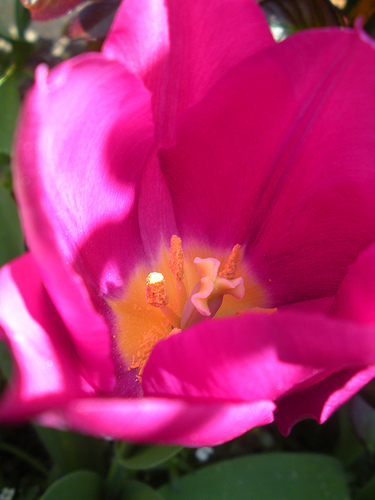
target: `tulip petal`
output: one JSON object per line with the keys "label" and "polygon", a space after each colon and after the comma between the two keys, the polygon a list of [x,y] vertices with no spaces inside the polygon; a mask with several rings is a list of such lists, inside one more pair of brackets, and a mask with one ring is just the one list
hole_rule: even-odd
{"label": "tulip petal", "polygon": [[340,286],[334,302],[330,310],[330,314],[361,324],[375,324],[375,244],[372,244],[361,253],[355,262],[349,267],[349,271]]}
{"label": "tulip petal", "polygon": [[176,146],[160,152],[160,165],[171,194],[180,236],[207,240],[214,245],[247,244],[247,254],[258,277],[262,279],[278,304],[334,295],[346,271],[346,267],[373,239],[375,232],[375,172],[372,159],[375,154],[375,94],[375,50],[359,31],[327,29],[301,32],[243,62],[235,68],[210,90],[202,101],[181,116]]}
{"label": "tulip petal", "polygon": [[[90,286],[97,292],[108,293],[108,286],[122,286],[124,276],[135,263],[134,246],[140,244],[139,230],[134,213],[138,186],[146,157],[153,140],[153,128],[150,110],[150,97],[137,80],[118,64],[106,61],[99,56],[86,54],[59,66],[48,75],[44,67],[39,68],[37,83],[28,99],[22,115],[16,145],[16,191],[28,244],[32,247],[38,243],[42,247],[44,234],[39,225],[49,222],[64,260],[74,264]],[[38,227],[33,217],[38,218]]]}
{"label": "tulip petal", "polygon": [[168,51],[169,45],[168,20],[168,12],[163,0],[128,0],[120,5],[102,50],[103,55],[109,59],[121,62],[130,72],[139,76],[147,81],[155,79],[154,73]]}
{"label": "tulip petal", "polygon": [[[129,272],[142,254],[141,240],[134,207],[142,168],[153,139],[153,128],[148,93],[136,78],[128,73],[121,65],[102,59],[100,55],[88,54],[62,64],[48,75],[45,67],[39,67],[36,85],[27,99],[20,122],[15,149],[15,190],[27,243],[36,260],[44,283],[56,307],[71,333],[80,358],[99,386],[104,390],[111,390],[113,382],[110,338],[107,325],[102,315],[106,312],[105,304],[100,298],[101,294],[119,293]],[[101,315],[94,310],[91,301],[100,309]]]}
{"label": "tulip petal", "polygon": [[266,21],[261,9],[253,0],[191,0],[184,2],[177,0],[168,0],[165,7],[163,0],[126,0],[120,8],[104,48],[105,55],[123,62],[129,70],[141,76],[147,86],[154,94],[154,109],[157,138],[165,146],[173,141],[175,120],[179,113],[201,99],[209,87],[217,81],[232,67],[245,58],[274,43]]}
{"label": "tulip petal", "polygon": [[4,340],[10,349],[14,359],[13,373],[9,385],[0,401],[0,420],[14,421],[51,408],[63,406],[70,399],[86,392],[93,393],[92,388],[87,387],[82,376],[80,364],[68,333],[45,291],[41,282],[33,257],[28,253],[2,268],[0,272],[0,314]]}
{"label": "tulip petal", "polygon": [[249,403],[235,403],[231,402],[219,403],[196,402],[177,398],[171,399],[167,398],[117,399],[89,398],[71,402],[65,409],[64,413],[57,414],[53,413],[42,415],[39,420],[42,425],[50,425],[58,428],[66,426],[80,432],[87,433],[100,437],[142,443],[169,444],[177,444],[189,447],[215,445],[232,439],[242,434],[253,427],[273,422],[273,410],[275,406],[271,401],[260,401]]}
{"label": "tulip petal", "polygon": [[253,401],[266,399],[275,400],[292,389],[299,390],[315,383],[340,369],[364,367],[375,362],[374,328],[331,319],[319,314],[283,313],[272,315],[249,313],[240,317],[205,321],[193,328],[172,336],[156,345],[144,369],[142,383],[145,395],[172,396],[227,401]]}
{"label": "tulip petal", "polygon": [[151,261],[158,253],[161,241],[168,242],[173,234],[178,234],[178,231],[175,219],[173,206],[168,188],[161,172],[155,148],[152,148],[146,162],[141,181],[138,208],[138,216],[139,224],[143,245],[147,256]]}
{"label": "tulip petal", "polygon": [[[340,406],[347,401],[375,377],[375,364],[360,370],[343,370],[333,374],[315,385],[302,391],[295,392],[280,399],[277,403],[277,409],[275,413],[275,418],[281,432],[287,435],[295,423],[305,418],[313,418],[322,423]],[[353,265],[349,266],[349,271],[340,286],[334,301],[330,309],[329,314],[347,322],[356,325],[358,330],[357,339],[358,343],[364,341],[360,325],[374,325],[375,275],[375,247],[373,243],[361,253]],[[339,333],[338,338],[343,342],[347,342]]]}
{"label": "tulip petal", "polygon": [[275,420],[281,433],[287,436],[294,424],[306,418],[313,418],[320,423],[324,423],[337,409],[351,398],[369,382],[375,377],[375,366],[371,366],[363,370],[358,371],[354,370],[343,370],[333,374],[328,378],[305,390],[288,395],[277,401],[277,408],[275,412]]}

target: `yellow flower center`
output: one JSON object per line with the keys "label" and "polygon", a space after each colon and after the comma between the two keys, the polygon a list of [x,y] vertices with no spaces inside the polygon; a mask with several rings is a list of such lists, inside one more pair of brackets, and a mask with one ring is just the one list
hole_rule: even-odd
{"label": "yellow flower center", "polygon": [[[114,337],[128,370],[137,369],[139,380],[149,356],[156,343],[207,318],[241,314],[250,310],[269,312],[274,310],[263,310],[267,305],[266,294],[249,269],[241,260],[241,250],[239,245],[234,246],[228,258],[224,252],[192,245],[182,250],[181,239],[172,235],[169,252],[164,246],[154,265],[157,272],[150,272],[144,265],[140,265],[129,281],[124,297],[109,302],[116,316],[117,322],[117,330]],[[221,262],[226,262],[221,271]],[[217,258],[210,257],[214,254]]]}

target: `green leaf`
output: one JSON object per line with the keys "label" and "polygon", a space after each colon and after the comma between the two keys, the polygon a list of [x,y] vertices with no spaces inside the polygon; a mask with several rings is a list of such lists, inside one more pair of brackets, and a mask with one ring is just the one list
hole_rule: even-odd
{"label": "green leaf", "polygon": [[157,492],[147,485],[138,481],[129,478],[130,475],[134,476],[134,472],[131,472],[127,469],[119,462],[115,460],[112,465],[107,477],[107,482],[106,493],[108,498],[112,500],[160,500],[163,498]]}
{"label": "green leaf", "polygon": [[132,470],[142,470],[154,467],[166,461],[181,451],[182,447],[178,446],[137,446],[135,450],[138,450],[129,457],[120,460],[121,465]]}
{"label": "green leaf", "polygon": [[340,462],[332,457],[314,454],[284,453],[271,453],[262,455],[252,455],[218,463],[201,469],[191,474],[184,476],[173,484],[164,486],[158,490],[167,500],[190,500],[196,498],[200,500],[271,500],[301,499],[308,500],[324,499],[329,500],[349,500],[349,495],[343,471]]}
{"label": "green leaf", "polygon": [[0,37],[2,37],[6,39],[8,39],[10,36],[8,29],[5,27],[2,21],[0,21]]}
{"label": "green leaf", "polygon": [[157,492],[147,485],[138,481],[134,480],[128,480],[124,485],[118,497],[117,496],[118,500],[163,500],[163,497],[158,494]]}
{"label": "green leaf", "polygon": [[70,472],[79,469],[89,469],[101,473],[105,473],[109,444],[108,442],[88,436],[75,433],[62,431],[50,428],[34,426],[40,438],[51,457],[62,473]]}
{"label": "green leaf", "polygon": [[0,372],[2,372],[7,380],[10,378],[12,369],[12,358],[10,352],[6,347],[4,343],[0,341]]}
{"label": "green leaf", "polygon": [[16,205],[13,199],[7,191],[0,185],[0,265],[4,264],[10,260],[20,255],[25,251],[25,247],[18,217]]}
{"label": "green leaf", "polygon": [[314,27],[337,26],[344,26],[345,22],[341,12],[333,6],[330,0],[262,0],[260,5],[265,14],[272,32],[278,41],[285,38],[295,32],[301,30]]}
{"label": "green leaf", "polygon": [[104,480],[97,474],[91,471],[76,471],[60,479],[50,486],[46,492],[41,496],[40,500],[65,500],[69,499],[90,500],[102,500],[104,496]]}
{"label": "green leaf", "polygon": [[24,33],[28,26],[31,18],[29,10],[24,7],[23,6],[20,1],[16,1],[15,6],[15,16],[18,33],[19,37],[22,38],[24,37]]}
{"label": "green leaf", "polygon": [[15,126],[20,104],[20,98],[16,82],[14,67],[10,67],[2,77],[0,77],[0,153],[10,154],[11,152]]}
{"label": "green leaf", "polygon": [[7,385],[7,381],[10,379],[12,371],[12,357],[10,352],[2,341],[0,341],[0,396],[5,389]]}
{"label": "green leaf", "polygon": [[373,500],[375,497],[375,476],[373,476],[367,484],[360,490],[357,493],[354,497],[354,500]]}
{"label": "green leaf", "polygon": [[334,456],[339,459],[344,466],[348,466],[358,460],[363,454],[365,450],[363,445],[358,438],[358,434],[354,432],[353,423],[349,411],[349,407],[351,403],[349,405],[345,405],[339,409],[337,413],[339,430],[339,438],[336,445]]}
{"label": "green leaf", "polygon": [[374,453],[375,451],[375,409],[366,402],[361,396],[357,395],[350,402],[350,415],[355,432],[359,439],[364,443],[368,450]]}

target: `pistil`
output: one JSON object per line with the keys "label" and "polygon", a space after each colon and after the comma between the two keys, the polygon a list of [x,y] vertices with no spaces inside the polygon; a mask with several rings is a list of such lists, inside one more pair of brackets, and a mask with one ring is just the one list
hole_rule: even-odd
{"label": "pistil", "polygon": [[[245,291],[242,277],[234,279],[221,277],[218,273],[220,263],[217,259],[211,258],[202,259],[198,257],[194,259],[201,280],[195,285],[185,306],[181,319],[181,328],[183,329],[192,326],[203,319],[209,317],[214,317],[221,306],[225,294],[231,295],[239,299],[243,298]],[[231,268],[229,276],[235,272]]]}

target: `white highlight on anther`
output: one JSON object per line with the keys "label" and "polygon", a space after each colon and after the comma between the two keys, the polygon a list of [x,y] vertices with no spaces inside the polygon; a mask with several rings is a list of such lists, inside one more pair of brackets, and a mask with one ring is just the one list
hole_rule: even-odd
{"label": "white highlight on anther", "polygon": [[180,320],[176,313],[168,306],[168,298],[165,287],[165,280],[163,274],[156,272],[152,272],[147,276],[146,283],[146,300],[147,304],[151,305],[160,309],[163,314],[174,328],[179,327]]}
{"label": "white highlight on anther", "polygon": [[152,272],[147,276],[146,283],[146,302],[150,305],[156,307],[160,307],[164,306],[168,304],[168,298],[166,292],[165,286],[165,282],[163,274],[156,272]]}

